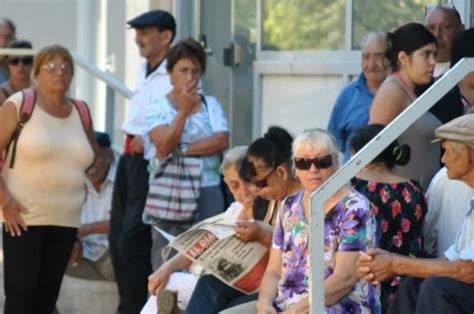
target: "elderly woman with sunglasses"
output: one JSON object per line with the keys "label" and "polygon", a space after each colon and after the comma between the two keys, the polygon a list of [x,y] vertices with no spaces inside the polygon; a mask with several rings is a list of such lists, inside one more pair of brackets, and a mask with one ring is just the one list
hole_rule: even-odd
{"label": "elderly woman with sunglasses", "polygon": [[[33,60],[33,56],[9,56],[7,59],[8,69],[10,77],[7,81],[0,85],[0,107],[8,97],[16,92],[26,88],[30,87],[31,83],[30,77],[32,68]],[[11,43],[7,48],[17,49],[18,48],[22,48],[31,49],[32,47],[31,42],[24,40],[19,40]]]}
{"label": "elderly woman with sunglasses", "polygon": [[[292,174],[290,165],[292,136],[285,130],[278,127],[270,127],[263,137],[257,139],[249,146],[246,157],[242,163],[240,175],[246,182],[250,182],[252,189],[259,196],[270,201],[265,217],[262,221],[241,221],[236,224],[236,237],[245,242],[257,241],[270,248],[272,241],[273,227],[279,206],[285,197],[301,189],[301,185]],[[257,299],[257,294],[245,295],[241,292],[227,285],[212,275],[206,275],[200,278],[194,291],[187,309],[187,313],[216,313],[229,308],[230,313],[236,313],[231,307]],[[246,313],[247,309],[242,310],[237,309],[237,313]]]}
{"label": "elderly woman with sunglasses", "polygon": [[[269,263],[260,287],[260,292],[257,304],[257,313],[274,313],[278,312],[297,313],[307,313],[309,309],[309,298],[308,278],[310,269],[308,264],[309,252],[309,237],[310,195],[322,185],[338,169],[337,146],[331,135],[323,130],[316,129],[303,132],[293,141],[293,156],[296,177],[298,177],[304,189],[286,198],[277,217]],[[360,252],[375,247],[376,241],[375,232],[376,226],[369,202],[364,196],[345,184],[324,204],[325,220],[325,240],[324,264],[325,278],[324,284],[326,309],[326,313],[380,313],[378,288],[359,279],[355,268]]]}
{"label": "elderly woman with sunglasses", "polygon": [[[33,67],[34,78],[36,82],[35,95],[35,107],[16,141],[16,146],[9,150],[0,180],[0,204],[3,226],[3,236],[5,303],[4,313],[52,313],[58,296],[61,283],[77,234],[77,229],[80,224],[81,211],[85,196],[86,170],[92,164],[97,146],[91,124],[87,129],[83,124],[82,116],[71,99],[67,98],[66,94],[73,76],[73,61],[68,49],[55,45],[43,48],[36,57]],[[4,151],[17,127],[24,94],[19,92],[9,97],[0,109],[0,151]],[[9,162],[14,158],[14,165]]]}

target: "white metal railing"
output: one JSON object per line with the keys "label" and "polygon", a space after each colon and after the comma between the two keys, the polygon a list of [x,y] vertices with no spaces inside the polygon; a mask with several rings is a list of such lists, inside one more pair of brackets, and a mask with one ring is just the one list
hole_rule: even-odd
{"label": "white metal railing", "polygon": [[[105,130],[113,138],[114,122],[114,113],[115,93],[119,93],[127,99],[131,99],[132,92],[129,88],[113,75],[100,69],[94,64],[87,60],[76,52],[72,50],[69,50],[74,60],[75,64],[83,69],[94,77],[102,81],[106,84],[106,97]],[[33,49],[22,49],[0,48],[0,55],[35,55],[39,50]]]}
{"label": "white metal railing", "polygon": [[340,188],[345,184],[387,147],[391,143],[396,139],[414,122],[419,118],[471,71],[474,71],[474,58],[464,58],[451,69],[430,87],[425,93],[415,100],[413,104],[406,109],[390,123],[373,139],[362,149],[345,164],[326,182],[316,191],[311,195],[310,240],[310,313],[324,313],[325,304],[324,291],[324,215],[323,204]]}

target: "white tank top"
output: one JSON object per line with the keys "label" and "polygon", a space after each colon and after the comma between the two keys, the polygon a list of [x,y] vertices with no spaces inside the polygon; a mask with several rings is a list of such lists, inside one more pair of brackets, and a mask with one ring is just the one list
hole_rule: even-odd
{"label": "white tank top", "polygon": [[[14,168],[9,168],[11,149],[3,167],[3,178],[6,186],[14,198],[18,200],[29,212],[22,215],[27,225],[50,225],[70,227],[79,227],[81,210],[85,197],[85,170],[93,162],[93,152],[86,135],[78,112],[74,106],[68,118],[57,118],[45,112],[41,107],[36,104],[30,119],[25,125],[18,139]],[[7,100],[15,104],[18,114],[23,97],[21,93],[16,93]]]}

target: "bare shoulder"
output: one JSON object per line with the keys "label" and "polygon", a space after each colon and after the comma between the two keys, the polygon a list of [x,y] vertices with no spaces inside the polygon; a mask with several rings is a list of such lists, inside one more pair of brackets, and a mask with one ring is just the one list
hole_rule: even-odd
{"label": "bare shoulder", "polygon": [[383,124],[385,125],[389,123],[405,109],[408,105],[410,101],[407,96],[403,90],[398,84],[388,81],[380,87],[375,96],[371,106],[369,114],[370,116],[370,124],[377,123]]}

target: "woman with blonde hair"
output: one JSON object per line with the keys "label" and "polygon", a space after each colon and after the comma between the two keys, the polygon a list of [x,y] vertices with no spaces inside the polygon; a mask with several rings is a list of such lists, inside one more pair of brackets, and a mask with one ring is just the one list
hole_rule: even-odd
{"label": "woman with blonde hair", "polygon": [[22,92],[15,93],[6,100],[0,111],[0,151],[3,151],[10,145],[0,180],[0,203],[3,225],[3,247],[4,259],[5,313],[52,313],[58,296],[62,280],[77,234],[82,207],[85,197],[86,170],[92,165],[97,146],[89,116],[88,124],[76,105],[76,101],[69,99],[66,95],[74,73],[72,57],[66,48],[57,45],[44,47],[35,58],[33,69],[36,86],[34,90],[34,106],[28,121],[24,125],[14,144],[9,143],[13,133],[18,132],[17,125],[24,120],[20,117],[23,100],[26,94]]}
{"label": "woman with blonde hair", "polygon": [[[337,145],[333,137],[326,131],[320,129],[306,130],[296,137],[293,143],[293,162],[296,175],[304,189],[287,197],[277,216],[269,262],[261,284],[257,306],[257,313],[309,313],[309,239],[310,195],[315,191],[335,173],[339,166]],[[376,246],[376,224],[367,198],[345,184],[324,204],[325,219],[324,279],[326,313],[376,313],[380,312],[378,287],[358,279],[356,265],[360,252]]]}

